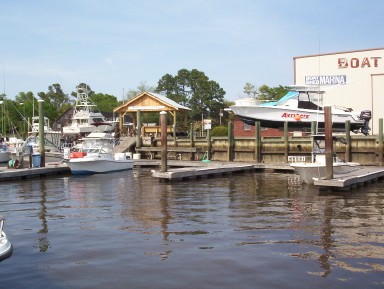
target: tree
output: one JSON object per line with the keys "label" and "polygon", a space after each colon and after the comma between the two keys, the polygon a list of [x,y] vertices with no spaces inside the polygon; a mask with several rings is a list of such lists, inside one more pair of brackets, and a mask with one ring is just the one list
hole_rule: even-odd
{"label": "tree", "polygon": [[155,91],[164,94],[169,98],[182,105],[189,107],[191,110],[189,114],[191,119],[198,122],[202,118],[212,117],[212,122],[218,125],[220,110],[224,108],[223,104],[225,92],[215,81],[209,79],[204,73],[194,69],[190,71],[186,69],[180,69],[175,77],[169,74],[164,75],[159,81]]}
{"label": "tree", "polygon": [[106,112],[112,112],[114,108],[118,106],[120,104],[119,103],[116,97],[108,94],[96,93],[98,94],[94,94],[91,99],[94,104],[96,104],[97,108],[101,111]]}
{"label": "tree", "polygon": [[256,89],[255,91],[255,86],[252,84],[247,82],[244,87],[244,93],[248,95],[248,97],[252,97],[251,96],[255,98],[258,93]]}
{"label": "tree", "polygon": [[280,85],[277,87],[270,87],[266,85],[262,85],[258,90],[259,90],[258,95],[260,96],[256,97],[261,100],[273,101],[278,100],[286,94],[289,90],[290,89],[286,86],[282,86]]}
{"label": "tree", "polygon": [[127,99],[127,100],[131,99],[142,93],[147,91],[150,92],[154,92],[155,90],[156,89],[152,86],[147,85],[146,82],[140,82],[136,89],[132,89],[128,90],[127,95],[126,93]]}
{"label": "tree", "polygon": [[68,108],[70,101],[69,96],[63,92],[62,88],[61,88],[60,84],[53,84],[48,87],[48,93],[43,92],[39,92],[38,95],[44,102],[44,115],[49,118],[51,123]]}

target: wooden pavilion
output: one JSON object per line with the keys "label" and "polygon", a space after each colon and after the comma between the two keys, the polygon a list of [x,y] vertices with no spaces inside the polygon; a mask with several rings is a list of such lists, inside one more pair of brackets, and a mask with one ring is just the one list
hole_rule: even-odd
{"label": "wooden pavilion", "polygon": [[[141,113],[158,112],[164,111],[169,112],[173,119],[173,123],[170,125],[169,132],[175,136],[176,132],[176,118],[178,113],[183,114],[185,125],[187,122],[188,112],[190,109],[177,103],[174,101],[160,94],[152,92],[143,92],[135,97],[127,101],[127,102],[113,110],[114,113],[118,113],[119,121],[119,131],[123,131],[123,120],[125,115],[130,115],[133,120],[133,125],[136,135],[140,136],[140,135],[144,136],[145,133],[143,133],[141,119]],[[152,128],[156,134],[160,131],[160,126],[153,126]]]}

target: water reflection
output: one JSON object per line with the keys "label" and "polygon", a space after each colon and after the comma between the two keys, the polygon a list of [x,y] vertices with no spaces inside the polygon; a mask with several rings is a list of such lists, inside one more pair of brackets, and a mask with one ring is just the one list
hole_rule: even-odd
{"label": "water reflection", "polygon": [[[153,288],[155,279],[163,285],[158,288],[178,288],[188,280],[200,280],[195,285],[200,288],[218,288],[210,285],[212,276],[220,276],[220,288],[255,288],[256,281],[264,288],[287,288],[272,282],[272,275],[281,276],[295,288],[329,288],[330,283],[321,283],[317,278],[337,285],[358,288],[364,285],[374,286],[383,284],[382,275],[384,268],[384,221],[384,190],[381,182],[352,192],[332,193],[319,192],[314,186],[302,185],[294,175],[271,173],[246,173],[224,178],[211,178],[194,181],[170,183],[159,183],[151,178],[149,170],[135,170],[122,173],[81,177],[68,177],[25,181],[13,185],[2,184],[3,210],[10,215],[7,226],[13,228],[14,242],[24,254],[15,254],[8,262],[10,270],[23,272],[20,264],[38,263],[41,268],[49,268],[50,278],[62,281],[63,276],[78,273],[80,279],[71,281],[74,288],[81,288],[80,280],[89,285],[88,279],[82,279],[80,273],[99,271],[98,278],[108,281],[111,288],[122,288],[116,283],[116,272],[103,270],[107,266],[126,269],[119,277],[123,284],[137,285],[144,283],[143,288]],[[40,253],[49,252],[44,259],[31,255],[27,238],[32,236],[39,243],[33,245]],[[173,285],[159,281],[166,273],[173,277]],[[149,281],[133,282],[144,271]],[[100,286],[84,286],[84,288],[104,288]],[[73,247],[74,243],[83,245]],[[178,276],[172,275],[177,270]],[[34,273],[26,272],[26,276]]]}

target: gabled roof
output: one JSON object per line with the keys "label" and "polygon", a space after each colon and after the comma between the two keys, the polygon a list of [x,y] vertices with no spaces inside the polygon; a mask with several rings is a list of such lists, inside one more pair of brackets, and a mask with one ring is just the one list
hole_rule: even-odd
{"label": "gabled roof", "polygon": [[183,106],[168,98],[163,95],[157,93],[151,92],[143,92],[129,101],[113,110],[115,112],[127,112],[146,111],[157,112],[164,111],[191,110],[190,108]]}

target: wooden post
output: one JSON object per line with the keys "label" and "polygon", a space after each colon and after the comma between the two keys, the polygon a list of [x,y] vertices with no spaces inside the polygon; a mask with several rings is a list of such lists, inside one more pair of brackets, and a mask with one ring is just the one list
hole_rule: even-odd
{"label": "wooden post", "polygon": [[383,166],[383,155],[384,151],[383,144],[383,120],[381,117],[379,120],[379,132],[378,136],[379,154],[379,165],[382,166]]}
{"label": "wooden post", "polygon": [[193,123],[190,123],[190,146],[193,147],[194,147],[194,134]]}
{"label": "wooden post", "polygon": [[44,125],[45,127],[44,119],[43,100],[41,99],[38,100],[39,118],[39,150],[41,159],[40,162],[40,167],[45,167],[45,136]]}
{"label": "wooden post", "polygon": [[141,142],[141,114],[139,109],[137,112],[137,119],[136,123],[137,121],[136,128],[136,147],[139,148],[140,148],[142,143]]}
{"label": "wooden post", "polygon": [[350,122],[348,119],[345,123],[346,136],[346,140],[347,144],[346,143],[345,160],[346,162],[350,162],[351,160],[351,136],[350,132],[351,132],[350,126]]}
{"label": "wooden post", "polygon": [[167,170],[167,114],[165,111],[161,111],[163,112],[160,112],[161,132],[161,172],[166,172]]}
{"label": "wooden post", "polygon": [[211,160],[211,156],[212,158],[211,153],[212,148],[211,139],[211,130],[209,129],[207,129],[207,160]]}
{"label": "wooden post", "polygon": [[326,167],[326,172],[325,179],[333,179],[333,148],[332,127],[332,116],[331,107],[329,106],[325,106],[324,109],[324,117],[325,139],[325,145]]}
{"label": "wooden post", "polygon": [[260,122],[256,121],[255,124],[255,161],[257,162],[261,162],[261,129]]}
{"label": "wooden post", "polygon": [[285,122],[284,125],[284,143],[285,151],[284,149],[285,153],[285,162],[288,162],[289,147],[288,136],[288,122]]}
{"label": "wooden post", "polygon": [[233,126],[233,122],[229,121],[231,122],[228,122],[228,140],[227,157],[227,161],[233,161],[234,157],[233,155],[234,153],[234,143]]}

